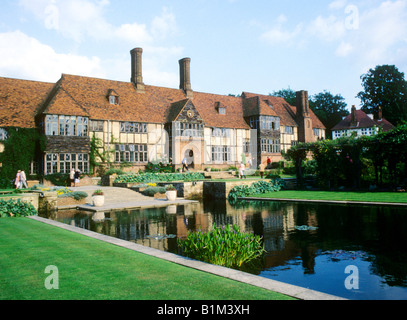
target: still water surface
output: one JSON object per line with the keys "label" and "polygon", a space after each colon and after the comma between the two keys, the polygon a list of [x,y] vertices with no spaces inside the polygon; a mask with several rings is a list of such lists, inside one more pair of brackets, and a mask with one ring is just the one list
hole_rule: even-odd
{"label": "still water surface", "polygon": [[[213,225],[236,224],[243,230],[263,237],[267,253],[263,268],[256,273],[260,276],[351,299],[365,300],[374,299],[386,300],[391,299],[407,300],[407,208],[367,206],[346,206],[342,205],[269,202],[246,202],[236,207],[224,201],[212,201],[171,207],[128,211],[116,211],[93,214],[76,211],[59,211],[50,218],[69,224],[162,250],[178,253],[176,237],[185,237],[189,230],[208,229]],[[347,266],[354,266],[352,271],[346,270]],[[349,284],[359,288],[349,289]],[[344,284],[348,282],[348,290]]]}

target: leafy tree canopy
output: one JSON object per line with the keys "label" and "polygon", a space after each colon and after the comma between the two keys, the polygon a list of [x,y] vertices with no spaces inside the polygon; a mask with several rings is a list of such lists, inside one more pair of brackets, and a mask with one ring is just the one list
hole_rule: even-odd
{"label": "leafy tree canopy", "polygon": [[374,69],[370,69],[368,73],[361,76],[362,84],[364,90],[358,93],[357,97],[361,99],[362,109],[365,113],[377,115],[380,107],[382,108],[383,113],[383,117],[395,125],[397,125],[407,120],[407,83],[404,77],[404,73],[399,71],[395,65],[382,65],[377,67]]}

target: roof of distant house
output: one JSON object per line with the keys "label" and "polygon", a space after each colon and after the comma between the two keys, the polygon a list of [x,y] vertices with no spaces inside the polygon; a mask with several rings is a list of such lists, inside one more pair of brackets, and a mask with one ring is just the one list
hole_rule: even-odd
{"label": "roof of distant house", "polygon": [[385,131],[391,130],[394,126],[390,122],[383,118],[379,119],[374,119],[361,110],[354,110],[355,114],[355,120],[352,124],[352,113],[339,122],[339,123],[332,128],[332,131],[345,130],[363,128],[369,128],[379,126]]}

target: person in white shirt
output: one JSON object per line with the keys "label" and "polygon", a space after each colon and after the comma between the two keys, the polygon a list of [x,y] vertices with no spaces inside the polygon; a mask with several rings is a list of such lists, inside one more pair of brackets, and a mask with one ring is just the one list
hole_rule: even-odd
{"label": "person in white shirt", "polygon": [[26,180],[27,180],[26,175],[24,170],[25,169],[21,170],[20,177],[20,188],[23,188],[23,185],[26,189],[28,188]]}

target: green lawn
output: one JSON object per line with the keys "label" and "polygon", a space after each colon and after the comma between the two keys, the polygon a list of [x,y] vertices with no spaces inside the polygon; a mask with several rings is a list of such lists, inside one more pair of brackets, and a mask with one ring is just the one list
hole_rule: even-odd
{"label": "green lawn", "polygon": [[[25,218],[0,218],[0,300],[118,300],[122,299],[133,300],[266,300],[273,299],[277,300],[290,299],[289,297],[253,286],[185,267],[68,231]],[[59,290],[47,290],[44,285],[46,278],[53,274],[45,274],[45,268],[51,265],[57,266],[59,273]]]}
{"label": "green lawn", "polygon": [[315,200],[348,201],[375,202],[400,203],[407,203],[407,193],[403,192],[352,192],[330,191],[298,191],[284,190],[282,191],[263,194],[251,195],[251,197],[262,198],[285,199],[294,199]]}

